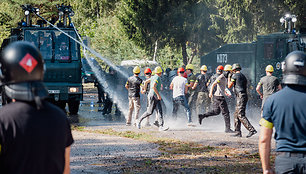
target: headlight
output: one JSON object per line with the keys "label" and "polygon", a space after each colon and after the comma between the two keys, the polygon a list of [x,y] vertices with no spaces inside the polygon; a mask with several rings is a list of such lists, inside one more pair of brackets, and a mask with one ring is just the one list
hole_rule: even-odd
{"label": "headlight", "polygon": [[78,93],[82,90],[78,87],[69,87],[68,90],[69,93]]}

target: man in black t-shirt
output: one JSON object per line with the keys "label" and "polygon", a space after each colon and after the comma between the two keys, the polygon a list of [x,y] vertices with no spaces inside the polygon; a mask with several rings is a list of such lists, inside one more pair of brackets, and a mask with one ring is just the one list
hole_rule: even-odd
{"label": "man in black t-shirt", "polygon": [[201,73],[196,79],[196,81],[192,89],[197,89],[198,94],[197,97],[197,115],[202,114],[206,112],[207,112],[211,102],[210,101],[208,94],[208,90],[207,85],[208,85],[209,77],[207,73],[207,67],[208,66],[204,65],[200,68]]}
{"label": "man in black t-shirt", "polygon": [[255,129],[251,124],[247,118],[245,114],[246,107],[248,99],[247,92],[247,80],[245,76],[240,72],[241,68],[241,66],[237,63],[232,65],[232,69],[234,73],[231,77],[231,80],[228,85],[228,89],[234,86],[234,92],[236,96],[236,106],[234,116],[235,125],[234,123],[235,131],[237,132],[234,136],[240,137],[242,136],[241,131],[241,122],[249,132],[249,133],[246,137],[248,138],[252,136],[258,132]]}
{"label": "man in black t-shirt", "polygon": [[13,101],[3,106],[0,111],[0,169],[1,173],[23,174],[66,174],[70,173],[70,148],[73,141],[70,126],[65,113],[61,109],[43,99],[49,95],[42,81],[44,69],[43,66],[43,60],[39,51],[35,46],[28,42],[15,42],[5,48],[0,57],[1,69],[3,76],[1,83],[4,87],[5,95]]}
{"label": "man in black t-shirt", "polygon": [[139,78],[140,69],[137,65],[133,70],[134,75],[128,78],[128,79],[125,86],[128,91],[129,101],[129,109],[128,116],[126,121],[126,125],[129,126],[131,125],[132,116],[134,108],[135,106],[135,120],[138,119],[140,108],[141,107],[140,102],[140,92],[142,84],[142,79]]}

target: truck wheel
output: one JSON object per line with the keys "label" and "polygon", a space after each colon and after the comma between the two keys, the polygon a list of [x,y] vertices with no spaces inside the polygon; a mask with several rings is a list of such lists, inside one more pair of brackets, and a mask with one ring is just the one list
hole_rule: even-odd
{"label": "truck wheel", "polygon": [[80,101],[69,101],[68,103],[69,111],[70,115],[76,115],[77,114],[79,109]]}

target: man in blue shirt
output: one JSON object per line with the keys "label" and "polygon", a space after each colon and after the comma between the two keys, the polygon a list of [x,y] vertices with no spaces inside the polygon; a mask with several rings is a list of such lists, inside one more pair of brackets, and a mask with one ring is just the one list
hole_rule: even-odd
{"label": "man in blue shirt", "polygon": [[267,174],[274,172],[270,164],[270,159],[271,139],[273,131],[273,126],[275,129],[275,135],[277,156],[275,160],[275,167],[276,173],[283,173],[306,174],[306,109],[305,105],[306,101],[306,53],[299,51],[295,51],[288,54],[283,65],[283,71],[284,75],[283,82],[287,86],[282,90],[270,96],[266,101],[263,108],[262,118],[260,121],[261,128],[259,140],[259,149],[263,172]]}

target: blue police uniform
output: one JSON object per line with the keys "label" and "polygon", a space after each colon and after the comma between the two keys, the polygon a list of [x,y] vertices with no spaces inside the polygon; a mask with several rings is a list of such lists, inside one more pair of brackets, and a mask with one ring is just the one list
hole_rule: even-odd
{"label": "blue police uniform", "polygon": [[276,159],[275,164],[276,172],[280,173],[290,171],[294,173],[306,173],[306,104],[306,90],[305,86],[288,85],[282,90],[270,96],[265,103],[263,109],[263,113],[262,118],[260,121],[260,125],[272,129],[274,126],[275,128],[276,152],[280,152]]}

